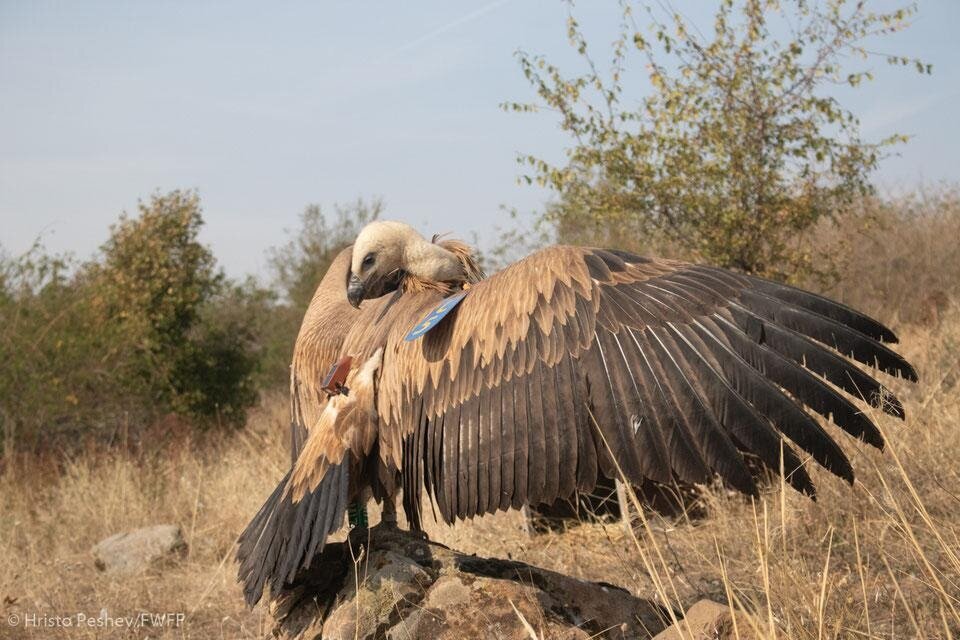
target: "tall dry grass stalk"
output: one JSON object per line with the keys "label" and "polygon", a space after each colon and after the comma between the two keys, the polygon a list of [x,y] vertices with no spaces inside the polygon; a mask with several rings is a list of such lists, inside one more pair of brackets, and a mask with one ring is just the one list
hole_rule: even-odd
{"label": "tall dry grass stalk", "polygon": [[[880,453],[829,427],[851,455],[859,477],[853,488],[814,468],[820,495],[816,503],[775,482],[755,502],[713,487],[701,496],[707,514],[666,518],[635,507],[640,517],[630,534],[616,522],[584,524],[531,537],[516,511],[451,526],[428,524],[429,536],[463,551],[517,559],[579,577],[618,584],[679,611],[702,597],[728,603],[752,615],[735,617],[737,633],[749,638],[950,638],[960,636],[960,380],[960,308],[948,307],[939,323],[902,330],[902,351],[917,367],[923,380],[916,386],[892,382],[909,412],[906,423],[871,412],[890,444]],[[77,637],[254,638],[267,634],[269,619],[263,607],[247,611],[234,575],[233,541],[288,465],[286,401],[280,396],[269,398],[240,433],[204,441],[185,440],[142,452],[95,451],[65,459],[9,459],[0,478],[0,638]],[[135,576],[118,578],[95,570],[89,547],[108,535],[136,527],[167,522],[181,524],[190,550],[185,560]],[[98,615],[104,608],[110,616],[169,611],[188,615],[182,627],[146,630],[11,628],[3,622],[8,614]]]}

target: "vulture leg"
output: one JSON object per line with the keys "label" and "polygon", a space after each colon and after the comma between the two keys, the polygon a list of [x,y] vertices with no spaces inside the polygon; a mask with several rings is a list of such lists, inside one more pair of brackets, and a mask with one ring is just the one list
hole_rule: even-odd
{"label": "vulture leg", "polygon": [[381,522],[381,526],[389,528],[397,528],[397,509],[393,497],[385,497],[382,503]]}
{"label": "vulture leg", "polygon": [[365,503],[359,502],[352,502],[348,507],[348,520],[350,528],[368,528],[368,518]]}

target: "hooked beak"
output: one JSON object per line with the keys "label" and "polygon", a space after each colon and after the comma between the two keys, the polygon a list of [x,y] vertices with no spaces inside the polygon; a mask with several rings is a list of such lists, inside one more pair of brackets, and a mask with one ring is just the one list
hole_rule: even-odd
{"label": "hooked beak", "polygon": [[348,302],[355,308],[359,308],[361,302],[364,298],[365,294],[365,285],[355,274],[351,274],[348,282],[347,293]]}

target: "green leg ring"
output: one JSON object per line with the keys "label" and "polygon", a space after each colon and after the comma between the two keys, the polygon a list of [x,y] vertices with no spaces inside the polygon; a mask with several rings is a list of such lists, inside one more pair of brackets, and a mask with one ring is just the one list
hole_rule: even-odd
{"label": "green leg ring", "polygon": [[348,516],[349,526],[352,528],[368,528],[368,518],[365,504],[358,502],[353,502],[348,507]]}

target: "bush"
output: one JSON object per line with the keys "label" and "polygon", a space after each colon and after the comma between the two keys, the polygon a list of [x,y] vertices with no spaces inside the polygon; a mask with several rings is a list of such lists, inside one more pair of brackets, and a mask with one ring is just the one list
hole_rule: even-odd
{"label": "bush", "polygon": [[[260,353],[254,330],[268,301],[249,289],[231,287],[217,267],[212,252],[197,239],[203,223],[199,200],[194,192],[173,191],[140,204],[138,217],[122,216],[96,259],[80,264],[67,257],[47,255],[39,244],[19,258],[4,258],[0,275],[0,356],[5,362],[5,374],[0,380],[0,425],[6,446],[20,445],[35,448],[43,443],[71,441],[83,435],[104,438],[132,424],[142,426],[170,412],[192,419],[196,425],[242,425],[246,409],[255,402]],[[250,317],[222,313],[241,304],[260,311]]]}
{"label": "bush", "polygon": [[825,254],[836,256],[834,268],[826,280],[809,277],[799,283],[803,286],[820,291],[896,326],[908,323],[937,326],[950,305],[960,302],[960,248],[957,241],[960,236],[960,188],[944,186],[919,191],[887,200],[868,198],[859,203],[856,213],[839,224],[819,227],[799,248],[815,258]]}
{"label": "bush", "polygon": [[172,407],[178,414],[215,419],[218,426],[225,424],[240,425],[244,423],[247,408],[256,402],[258,395],[254,373],[259,367],[258,354],[250,347],[256,343],[256,337],[244,321],[222,318],[215,314],[209,314],[210,318],[196,324],[182,348],[178,350],[172,369],[171,385],[174,393]]}
{"label": "bush", "polygon": [[76,266],[68,257],[47,255],[38,243],[21,257],[3,257],[0,302],[0,355],[4,369],[0,382],[0,429],[5,450],[16,442],[32,448],[42,440],[58,440],[65,434],[76,434],[90,428],[106,431],[109,423],[116,424],[139,405],[130,395],[112,393],[116,383],[125,379],[129,372],[118,355],[125,350],[125,338],[115,323],[101,324],[95,321],[94,298],[87,282],[81,275],[69,275]]}
{"label": "bush", "polygon": [[240,283],[229,283],[205,308],[201,325],[205,327],[223,328],[244,344],[247,351],[256,355],[256,365],[250,377],[250,388],[260,391],[286,390],[289,383],[289,370],[292,354],[292,349],[302,315],[296,312],[287,304],[280,301],[280,296],[275,290],[261,286],[252,276]]}
{"label": "bush", "polygon": [[[586,71],[570,76],[541,57],[519,54],[521,69],[541,100],[534,104],[509,103],[504,108],[524,112],[550,109],[571,139],[566,162],[558,166],[529,154],[518,159],[532,171],[524,179],[553,188],[559,199],[544,213],[563,241],[589,238],[621,248],[638,249],[641,242],[667,243],[683,256],[751,273],[780,277],[816,272],[823,266],[795,248],[795,239],[821,223],[848,215],[863,196],[872,193],[870,178],[889,145],[904,140],[902,135],[871,142],[861,139],[859,119],[826,92],[832,82],[856,86],[873,77],[856,62],[869,54],[866,42],[907,27],[914,8],[874,12],[863,2],[832,0],[823,3],[723,0],[715,12],[713,30],[705,35],[669,7],[639,3],[652,22],[650,31],[637,27],[632,2],[622,2],[621,30],[612,47],[610,71],[601,70],[590,53],[582,29],[571,15],[567,34]],[[650,85],[640,95],[627,81],[644,68]],[[915,65],[920,72],[930,73],[930,65],[896,55],[886,62]]]}

